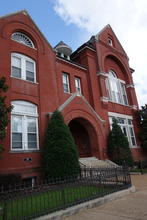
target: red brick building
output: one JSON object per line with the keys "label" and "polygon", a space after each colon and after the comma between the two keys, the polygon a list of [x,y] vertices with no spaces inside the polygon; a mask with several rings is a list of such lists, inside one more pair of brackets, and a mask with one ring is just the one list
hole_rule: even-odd
{"label": "red brick building", "polygon": [[58,108],[62,113],[66,122],[69,126],[78,147],[79,157],[96,157],[102,160],[107,159],[107,138],[111,125],[113,116],[117,118],[123,131],[128,138],[132,153],[135,160],[143,159],[144,154],[139,146],[137,135],[137,122],[135,119],[135,114],[138,109],[138,105],[135,92],[132,76],[133,70],[129,67],[127,55],[109,24],[96,35],[72,53],[70,48],[61,41],[55,48],[52,48],[25,10],[20,12],[5,16],[0,18],[0,76],[5,76],[10,89],[7,93],[7,102],[12,104],[14,107],[11,114],[10,124],[7,129],[7,136],[5,142],[5,150],[0,161],[0,174],[17,173],[21,174],[22,178],[35,177],[39,175],[41,160],[41,155],[40,151],[43,144],[46,127],[51,114]]}

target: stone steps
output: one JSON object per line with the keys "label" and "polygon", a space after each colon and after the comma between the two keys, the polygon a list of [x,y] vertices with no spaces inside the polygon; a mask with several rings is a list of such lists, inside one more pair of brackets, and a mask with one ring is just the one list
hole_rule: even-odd
{"label": "stone steps", "polygon": [[86,157],[84,158],[80,158],[79,160],[81,167],[89,167],[93,168],[104,167],[114,167],[118,166],[118,165],[107,159],[108,160],[99,160],[98,158],[94,157]]}

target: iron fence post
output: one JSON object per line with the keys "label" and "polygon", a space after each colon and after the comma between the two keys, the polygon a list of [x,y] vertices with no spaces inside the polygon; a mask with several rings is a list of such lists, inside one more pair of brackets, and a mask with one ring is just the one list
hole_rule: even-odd
{"label": "iron fence post", "polygon": [[65,192],[64,187],[61,192],[61,196],[63,203],[63,209],[65,209],[66,205],[65,196]]}
{"label": "iron fence post", "polygon": [[5,199],[3,210],[3,220],[7,220],[7,201]]}
{"label": "iron fence post", "polygon": [[143,174],[143,170],[142,161],[140,160],[139,164],[140,162],[140,169],[142,176]]}

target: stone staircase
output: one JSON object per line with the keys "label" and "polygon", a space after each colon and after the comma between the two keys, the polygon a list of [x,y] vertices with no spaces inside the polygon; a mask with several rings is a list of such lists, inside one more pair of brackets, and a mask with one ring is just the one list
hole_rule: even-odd
{"label": "stone staircase", "polygon": [[114,167],[118,166],[118,165],[111,161],[107,159],[108,160],[99,160],[98,158],[94,157],[86,157],[84,158],[80,158],[79,160],[81,168],[82,167],[89,167],[93,168],[106,167]]}

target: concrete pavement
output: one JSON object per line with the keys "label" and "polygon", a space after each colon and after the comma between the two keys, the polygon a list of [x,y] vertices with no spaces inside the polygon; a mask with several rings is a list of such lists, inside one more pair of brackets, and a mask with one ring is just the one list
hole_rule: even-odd
{"label": "concrete pavement", "polygon": [[123,197],[107,203],[100,206],[82,211],[74,215],[68,217],[64,217],[63,220],[147,220],[147,175],[131,175],[133,186],[134,184],[136,188],[136,192],[130,194]]}

